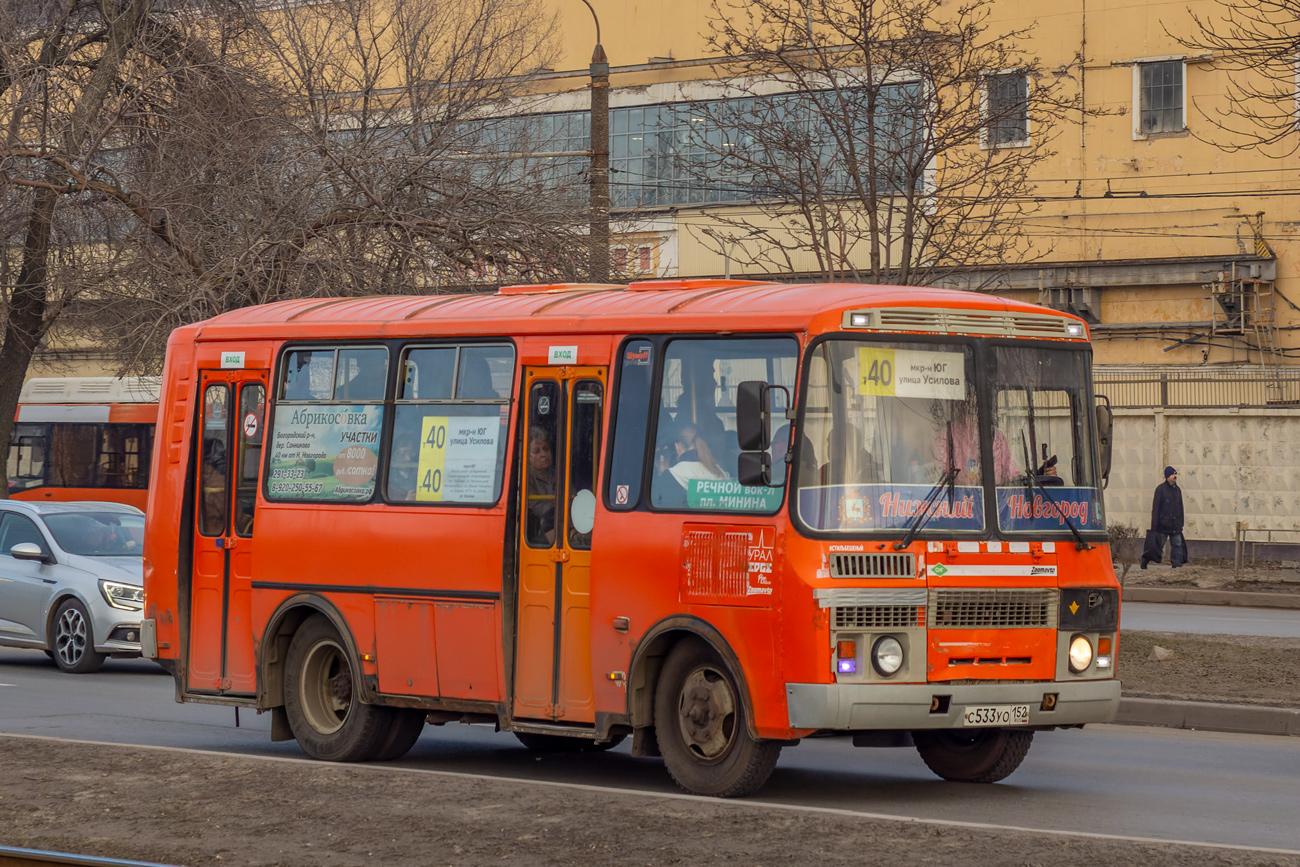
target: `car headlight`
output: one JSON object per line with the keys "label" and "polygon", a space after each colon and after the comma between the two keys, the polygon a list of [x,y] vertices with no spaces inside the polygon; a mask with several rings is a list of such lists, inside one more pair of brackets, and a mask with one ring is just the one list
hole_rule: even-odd
{"label": "car headlight", "polygon": [[1072,637],[1069,647],[1069,669],[1076,674],[1083,674],[1090,666],[1093,659],[1093,646],[1086,636],[1081,634]]}
{"label": "car headlight", "polygon": [[100,580],[99,583],[102,594],[111,607],[124,610],[141,611],[144,603],[143,588],[139,586],[104,580]]}
{"label": "car headlight", "polygon": [[904,661],[904,651],[899,641],[891,636],[883,636],[874,643],[872,650],[872,665],[882,677],[891,677],[901,669]]}

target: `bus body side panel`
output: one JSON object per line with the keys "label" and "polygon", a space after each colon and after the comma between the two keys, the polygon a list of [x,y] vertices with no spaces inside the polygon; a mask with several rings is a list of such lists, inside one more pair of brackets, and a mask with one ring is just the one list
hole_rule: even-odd
{"label": "bus body side panel", "polygon": [[283,504],[259,501],[258,544],[254,557],[253,632],[260,659],[266,652],[265,631],[279,604],[293,592],[316,593],[326,598],[344,615],[362,660],[362,670],[380,692],[423,697],[499,701],[503,694],[500,627],[501,587],[505,505],[488,510],[473,508]]}
{"label": "bus body side panel", "polygon": [[[592,653],[597,712],[628,714],[637,697],[628,695],[631,661],[647,631],[664,618],[685,614],[700,619],[717,630],[737,658],[759,737],[783,739],[789,737],[789,722],[780,667],[781,652],[777,624],[780,603],[779,589],[757,601],[714,604],[694,604],[683,595],[683,534],[709,524],[733,528],[747,523],[756,534],[759,528],[780,528],[772,542],[778,550],[783,543],[784,522],[775,518],[657,513],[645,511],[612,512],[600,507],[596,516],[593,573],[601,577],[592,584]],[[628,617],[631,626],[626,634],[614,629],[615,618]],[[620,682],[610,676],[619,671],[627,677]],[[602,545],[600,539],[616,541]]]}
{"label": "bus body side panel", "polygon": [[167,387],[157,406],[156,427],[153,447],[151,484],[147,495],[144,557],[145,617],[155,622],[158,660],[179,660],[183,658],[181,589],[182,543],[188,546],[189,537],[182,525],[188,478],[185,464],[189,460],[192,437],[195,370],[193,364],[195,327],[176,329],[169,339],[163,375]]}

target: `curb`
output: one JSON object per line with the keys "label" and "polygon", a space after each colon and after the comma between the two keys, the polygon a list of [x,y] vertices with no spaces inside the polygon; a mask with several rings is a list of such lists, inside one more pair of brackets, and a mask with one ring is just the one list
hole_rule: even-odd
{"label": "curb", "polygon": [[1260,608],[1293,609],[1300,610],[1300,594],[1248,592],[1174,588],[1134,587],[1123,589],[1122,599],[1128,602],[1175,603]]}
{"label": "curb", "polygon": [[1300,736],[1300,709],[1262,706],[1143,698],[1121,698],[1118,711],[1113,722],[1117,724],[1151,726],[1251,734]]}

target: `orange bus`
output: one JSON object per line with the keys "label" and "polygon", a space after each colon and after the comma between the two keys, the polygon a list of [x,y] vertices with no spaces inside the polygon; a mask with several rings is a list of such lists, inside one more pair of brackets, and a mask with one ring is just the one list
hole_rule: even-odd
{"label": "orange bus", "polygon": [[942,778],[992,783],[1021,763],[1035,732],[1112,720],[1120,695],[1115,669],[1120,594],[1104,533],[1102,490],[1109,460],[1109,410],[1094,404],[1086,323],[1061,312],[975,293],[866,285],[784,285],[738,281],[662,281],[650,283],[505,287],[494,295],[304,300],[243,309],[173,332],[167,350],[145,548],[144,651],[173,672],[179,700],[270,710],[272,739],[295,739],[311,757],[341,761],[394,759],[409,750],[426,723],[492,723],[534,749],[606,749],[630,735],[633,755],[660,755],[676,783],[692,793],[737,797],[758,790],[784,747],[811,735],[850,734],[856,746],[912,746]]}
{"label": "orange bus", "polygon": [[54,377],[29,379],[22,387],[10,444],[7,471],[10,498],[43,501],[109,501],[145,508],[158,403],[158,379],[154,377]]}

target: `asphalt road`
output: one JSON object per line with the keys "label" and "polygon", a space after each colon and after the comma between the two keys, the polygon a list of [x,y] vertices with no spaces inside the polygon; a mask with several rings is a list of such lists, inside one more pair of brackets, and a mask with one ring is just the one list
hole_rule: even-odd
{"label": "asphalt road", "polygon": [[1239,607],[1125,602],[1122,607],[1122,630],[1287,637],[1291,638],[1300,637],[1300,610],[1282,609],[1244,608]]}
{"label": "asphalt road", "polygon": [[[945,783],[932,776],[912,749],[855,749],[843,738],[809,740],[785,751],[771,780],[755,800],[900,816],[988,823],[998,825],[1300,850],[1300,837],[1294,823],[1300,767],[1300,739],[1096,725],[1083,731],[1039,733],[1022,769],[1002,784],[985,786]],[[0,731],[112,743],[168,746],[266,756],[303,756],[293,742],[270,743],[268,716],[242,711],[238,729],[231,708],[175,704],[171,680],[149,661],[111,661],[101,673],[78,676],[60,674],[39,652],[0,650]],[[529,780],[559,781],[636,791],[676,791],[658,759],[632,759],[625,745],[607,754],[557,755],[530,753],[509,736],[482,726],[429,727],[401,766]]]}

